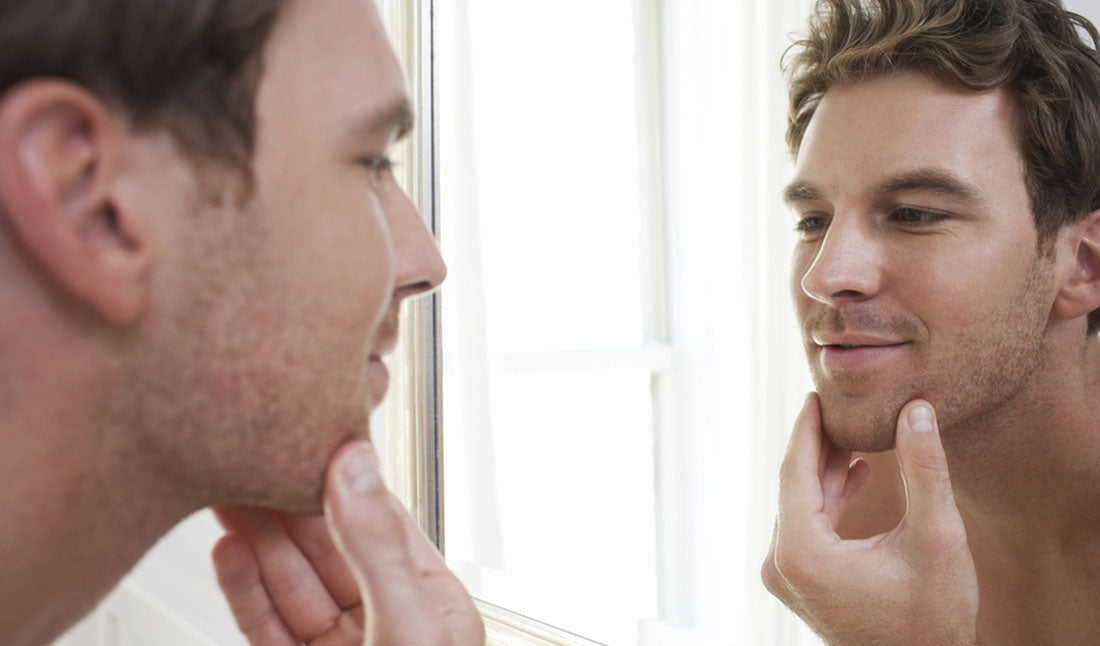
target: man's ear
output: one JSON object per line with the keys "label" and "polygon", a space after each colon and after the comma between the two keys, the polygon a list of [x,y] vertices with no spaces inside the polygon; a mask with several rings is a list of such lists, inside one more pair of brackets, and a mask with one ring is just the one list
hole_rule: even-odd
{"label": "man's ear", "polygon": [[141,215],[121,207],[116,188],[126,132],[101,100],[77,85],[57,80],[34,80],[18,85],[0,98],[0,213],[16,243],[24,249],[28,258],[54,286],[104,319],[119,326],[133,323],[144,312],[147,296],[147,271],[150,262],[148,232]]}
{"label": "man's ear", "polygon": [[1091,213],[1075,225],[1070,225],[1064,232],[1070,251],[1073,255],[1067,275],[1057,295],[1054,305],[1054,312],[1063,319],[1072,319],[1088,315],[1092,311],[1100,307],[1100,209]]}

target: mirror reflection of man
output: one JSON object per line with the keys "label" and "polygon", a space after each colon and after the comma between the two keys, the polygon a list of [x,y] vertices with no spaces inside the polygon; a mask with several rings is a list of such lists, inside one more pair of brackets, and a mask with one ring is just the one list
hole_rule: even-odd
{"label": "mirror reflection of man", "polygon": [[[819,0],[806,37],[788,54],[791,105],[788,141],[796,160],[795,176],[785,193],[800,235],[793,257],[792,290],[816,387],[798,419],[782,469],[779,516],[763,575],[767,587],[831,644],[1100,644],[1100,242],[1100,66],[1094,26],[1052,0]],[[853,460],[852,451],[881,452]]]}
{"label": "mirror reflection of man", "polygon": [[437,287],[446,272],[432,238],[389,170],[387,150],[412,124],[403,76],[371,0],[23,0],[0,2],[0,418],[0,642],[7,646],[45,645],[91,609],[159,537],[192,511],[219,504],[228,533],[214,551],[220,581],[242,630],[253,644],[474,644],[483,642],[482,624],[468,596],[381,482],[369,440],[368,416],[388,387],[381,356],[394,346],[399,302]]}

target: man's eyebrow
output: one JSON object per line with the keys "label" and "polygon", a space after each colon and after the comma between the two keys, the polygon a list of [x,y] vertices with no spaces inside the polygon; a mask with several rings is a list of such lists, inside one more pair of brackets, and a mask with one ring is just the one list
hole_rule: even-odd
{"label": "man's eyebrow", "polygon": [[395,140],[399,141],[409,134],[412,130],[415,124],[415,116],[413,111],[407,100],[403,100],[394,111],[389,120],[396,128],[396,133]]}
{"label": "man's eyebrow", "polygon": [[[924,168],[902,173],[881,181],[875,188],[877,193],[885,195],[904,192],[922,192],[933,193],[969,201],[979,201],[983,195],[980,189],[962,179],[954,173],[945,169],[935,168]],[[784,201],[788,204],[823,199],[823,191],[816,185],[808,181],[795,179],[783,191]]]}
{"label": "man's eyebrow", "polygon": [[879,183],[876,188],[877,192],[884,194],[891,194],[903,192],[922,192],[939,194],[944,196],[957,198],[969,201],[977,201],[981,199],[982,193],[980,189],[964,180],[951,171],[938,168],[924,168],[906,172],[887,179]]}
{"label": "man's eyebrow", "polygon": [[353,121],[349,133],[350,138],[357,141],[368,141],[381,136],[388,137],[395,134],[394,141],[401,140],[412,130],[415,122],[415,117],[407,98],[403,96],[379,107],[366,110]]}
{"label": "man's eyebrow", "polygon": [[783,198],[786,204],[793,204],[798,202],[811,201],[821,199],[822,195],[822,191],[815,185],[805,180],[795,180],[786,186],[783,192]]}

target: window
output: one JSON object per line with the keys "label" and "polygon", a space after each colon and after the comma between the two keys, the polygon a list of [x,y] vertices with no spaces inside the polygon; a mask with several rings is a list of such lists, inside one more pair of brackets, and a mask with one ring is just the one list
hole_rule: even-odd
{"label": "window", "polygon": [[[648,0],[544,3],[510,0],[421,0],[417,76],[423,119],[420,169],[426,215],[436,224],[451,274],[438,299],[411,308],[408,358],[421,368],[408,379],[431,397],[422,410],[415,395],[389,407],[393,443],[413,448],[416,457],[388,451],[397,469],[420,470],[422,483],[409,483],[409,495],[456,570],[482,605],[493,643],[730,644],[811,644],[818,640],[764,591],[758,575],[774,516],[777,468],[797,409],[809,384],[788,297],[787,264],[794,228],[778,196],[791,171],[782,140],[786,99],[777,63],[791,31],[802,27],[811,0],[760,3]],[[401,424],[417,420],[425,425],[410,436]]]}
{"label": "window", "polygon": [[671,366],[665,316],[660,181],[655,3],[651,0],[568,0],[552,3],[478,0],[436,3],[435,22],[436,68],[439,156],[437,207],[443,250],[451,269],[449,288],[442,291],[444,531],[447,560],[479,598],[605,643],[633,642],[639,617],[657,616],[658,568],[654,451],[662,384]]}

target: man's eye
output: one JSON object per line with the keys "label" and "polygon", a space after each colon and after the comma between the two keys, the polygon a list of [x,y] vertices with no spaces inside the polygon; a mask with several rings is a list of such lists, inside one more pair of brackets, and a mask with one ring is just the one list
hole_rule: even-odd
{"label": "man's eye", "polygon": [[827,217],[820,215],[808,215],[799,219],[796,225],[796,231],[804,237],[810,237],[823,231],[827,225]]}
{"label": "man's eye", "polygon": [[375,180],[381,181],[388,172],[392,170],[394,163],[388,156],[377,156],[373,157],[366,157],[361,160],[362,165],[366,167],[372,173]]}
{"label": "man's eye", "polygon": [[929,225],[941,222],[949,218],[948,214],[942,212],[912,207],[900,207],[890,213],[890,219],[901,224],[908,226],[918,226]]}

